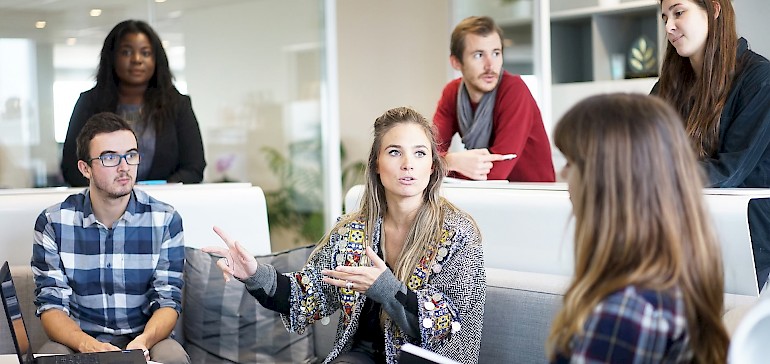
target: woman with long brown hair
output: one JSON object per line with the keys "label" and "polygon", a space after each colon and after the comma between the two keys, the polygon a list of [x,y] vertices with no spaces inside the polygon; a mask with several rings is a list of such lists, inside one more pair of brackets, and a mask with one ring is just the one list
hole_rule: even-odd
{"label": "woman with long brown hair", "polygon": [[591,97],[579,103],[564,115],[555,128],[554,142],[568,162],[560,174],[568,183],[575,221],[574,249],[575,257],[574,278],[565,295],[563,307],[554,320],[548,343],[551,362],[576,362],[653,363],[725,363],[729,338],[721,320],[723,305],[723,275],[721,255],[702,197],[702,174],[676,111],[660,99],[645,95],[614,94]]}
{"label": "woman with long brown hair", "polygon": [[265,307],[281,313],[288,330],[302,332],[315,321],[328,322],[328,317],[341,310],[335,344],[324,363],[397,363],[401,345],[411,343],[464,363],[477,363],[479,354],[486,287],[480,234],[473,219],[439,195],[439,189],[446,172],[444,161],[439,155],[431,123],[414,110],[401,107],[387,111],[374,122],[374,139],[367,164],[366,183],[360,209],[341,218],[331,231],[322,238],[303,269],[294,273],[278,274],[271,266],[257,263],[253,256],[215,227],[228,248],[209,247],[202,250],[224,257],[216,263],[225,273],[226,280],[231,275],[244,282],[250,293]]}
{"label": "woman with long brown hair", "polygon": [[[659,81],[652,92],[669,102],[682,117],[689,139],[706,171],[706,186],[727,188],[742,187],[770,188],[770,89],[770,61],[751,51],[746,39],[738,37],[735,24],[735,14],[730,0],[661,0],[661,10],[668,41]],[[763,286],[770,272],[770,199],[750,201],[748,215],[759,287]]]}

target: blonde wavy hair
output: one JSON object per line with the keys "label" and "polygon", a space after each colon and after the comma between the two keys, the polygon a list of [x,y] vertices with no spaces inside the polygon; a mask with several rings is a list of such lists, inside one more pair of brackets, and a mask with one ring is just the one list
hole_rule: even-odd
{"label": "blonde wavy hair", "polygon": [[630,285],[661,291],[678,287],[683,295],[692,350],[698,363],[725,363],[729,339],[721,319],[723,307],[723,269],[720,251],[702,198],[703,176],[678,114],[661,99],[644,95],[612,94],[591,97],[579,103],[566,113],[557,125],[554,134],[555,144],[565,156],[573,173],[570,183],[570,193],[575,221],[575,277],[564,297],[563,307],[554,320],[548,341],[547,351],[552,359],[558,353],[569,354],[571,338],[582,335],[585,322],[596,305],[610,294]]}
{"label": "blonde wavy hair", "polygon": [[[379,218],[385,215],[388,207],[385,198],[385,190],[377,171],[378,160],[383,138],[394,126],[411,123],[421,127],[430,143],[432,163],[432,170],[427,187],[423,193],[423,203],[418,210],[415,220],[407,234],[403,249],[393,270],[395,277],[406,284],[422,257],[426,254],[426,249],[440,238],[443,226],[443,217],[442,206],[455,210],[458,209],[439,194],[441,184],[447,172],[445,161],[439,156],[433,124],[416,111],[407,107],[398,107],[388,110],[374,121],[374,140],[370,151],[365,173],[366,183],[360,207],[358,211],[345,215],[321,241],[316,248],[311,257],[327,243],[332,232],[353,221],[362,221],[366,223],[364,246],[372,246],[374,228]],[[361,260],[360,265],[370,264],[365,255]]]}

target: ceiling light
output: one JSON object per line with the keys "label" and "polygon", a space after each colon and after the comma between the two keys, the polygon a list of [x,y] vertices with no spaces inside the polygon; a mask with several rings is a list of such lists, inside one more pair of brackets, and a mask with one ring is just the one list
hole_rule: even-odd
{"label": "ceiling light", "polygon": [[162,3],[166,2],[166,0],[155,0],[156,3]]}
{"label": "ceiling light", "polygon": [[170,44],[171,43],[167,40],[164,40],[160,43],[162,43],[163,48],[169,48]]}
{"label": "ceiling light", "polygon": [[38,21],[35,23],[35,27],[38,29],[42,29],[46,27],[46,21]]}
{"label": "ceiling light", "polygon": [[95,8],[96,9],[91,9],[89,13],[91,17],[97,17],[101,15],[102,11],[101,9]]}
{"label": "ceiling light", "polygon": [[68,46],[72,46],[76,44],[77,40],[77,38],[71,37],[66,39],[66,43]]}

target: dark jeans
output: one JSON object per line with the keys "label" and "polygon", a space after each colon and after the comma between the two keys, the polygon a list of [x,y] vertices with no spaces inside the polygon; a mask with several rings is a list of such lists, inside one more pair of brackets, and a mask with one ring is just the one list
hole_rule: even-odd
{"label": "dark jeans", "polygon": [[763,198],[761,199],[753,199],[749,202],[748,209],[748,222],[754,258],[758,286],[761,290],[767,280],[770,273],[770,199]]}
{"label": "dark jeans", "polygon": [[340,354],[336,359],[331,362],[333,364],[384,364],[386,361],[383,353],[374,350],[370,344],[371,343],[361,343],[356,343],[351,351]]}

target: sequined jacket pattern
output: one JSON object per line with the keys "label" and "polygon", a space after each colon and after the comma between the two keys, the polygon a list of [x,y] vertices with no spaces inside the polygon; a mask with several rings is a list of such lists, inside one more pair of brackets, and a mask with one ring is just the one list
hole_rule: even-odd
{"label": "sequined jacket pattern", "polygon": [[[466,213],[444,206],[444,217],[442,237],[431,246],[406,284],[418,297],[420,338],[409,337],[389,318],[384,325],[387,363],[396,363],[401,345],[408,342],[464,363],[477,363],[481,338],[486,287],[481,239],[476,225]],[[366,296],[357,292],[323,283],[321,269],[333,269],[337,265],[357,266],[364,253],[365,225],[362,221],[353,221],[333,231],[326,245],[312,256],[306,266],[300,271],[285,274],[291,281],[290,315],[282,315],[283,321],[289,331],[303,332],[307,326],[317,321],[328,325],[329,316],[342,309],[338,325],[335,344],[324,363],[329,363],[341,353],[351,349]],[[376,251],[380,251],[381,218],[374,227],[372,247]]]}

